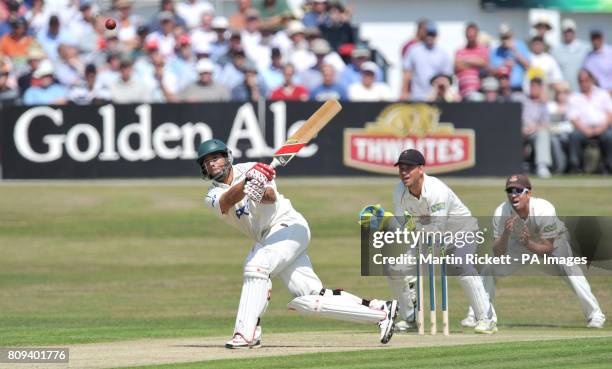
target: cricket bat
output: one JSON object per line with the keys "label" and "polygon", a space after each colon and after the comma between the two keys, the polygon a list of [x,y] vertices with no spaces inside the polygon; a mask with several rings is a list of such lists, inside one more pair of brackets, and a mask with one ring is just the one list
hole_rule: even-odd
{"label": "cricket bat", "polygon": [[281,166],[285,166],[319,131],[325,127],[342,108],[341,104],[336,99],[332,99],[327,101],[314,113],[307,120],[273,155],[273,159],[270,165],[274,168]]}

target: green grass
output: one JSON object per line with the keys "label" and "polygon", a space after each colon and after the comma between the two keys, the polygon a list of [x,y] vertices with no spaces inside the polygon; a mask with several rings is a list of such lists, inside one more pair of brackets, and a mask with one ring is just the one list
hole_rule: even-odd
{"label": "green grass", "polygon": [[283,368],[287,369],[296,368],[356,369],[411,368],[461,369],[538,368],[608,368],[612,359],[612,338],[591,338],[530,342],[511,342],[463,346],[411,348],[330,353],[322,353],[247,359],[236,359],[157,366],[141,366],[133,369],[204,369],[208,368],[223,369],[245,368],[254,369]]}
{"label": "green grass", "polygon": [[[0,346],[63,344],[122,340],[145,337],[181,337],[231,334],[241,286],[241,265],[252,242],[224,224],[203,207],[206,184],[194,181],[153,182],[57,182],[7,183],[0,186]],[[328,180],[280,179],[279,189],[309,221],[313,237],[309,250],[315,269],[327,287],[340,287],[366,297],[390,297],[386,279],[379,277],[360,277],[358,212],[365,205],[378,202],[390,208],[392,187],[396,181],[387,178],[366,180],[348,178]],[[546,325],[583,328],[584,322],[576,299],[560,278],[518,277],[500,281],[496,305],[502,324],[505,328]],[[559,214],[612,215],[612,181],[585,189],[579,180],[572,179],[563,186],[547,186],[545,182],[536,182],[537,194],[555,203]],[[273,299],[264,319],[267,332],[342,330],[356,329],[351,324],[301,318],[285,308],[290,297],[278,279],[274,281]],[[502,178],[490,186],[478,185],[478,180],[453,181],[453,188],[476,215],[489,215],[504,198]],[[450,281],[450,310],[453,329],[457,329],[465,308],[465,299],[456,281]],[[612,311],[612,278],[591,278],[591,285],[605,311]]]}

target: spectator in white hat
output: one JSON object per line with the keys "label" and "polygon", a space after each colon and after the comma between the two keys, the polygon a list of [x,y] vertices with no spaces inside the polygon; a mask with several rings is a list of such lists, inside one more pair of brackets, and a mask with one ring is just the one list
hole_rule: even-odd
{"label": "spectator in white hat", "polygon": [[54,77],[54,69],[50,60],[46,59],[41,61],[38,67],[33,73],[33,77],[36,81],[36,85],[31,87],[26,90],[23,99],[24,105],[58,105],[67,103],[68,90],[63,86],[55,82]]}
{"label": "spectator in white hat", "polygon": [[576,24],[573,20],[568,18],[563,20],[561,24],[562,36],[562,42],[552,49],[551,53],[559,65],[564,80],[569,82],[572,91],[579,91],[578,78],[578,73],[590,49],[587,43],[583,40],[579,40],[576,36]]}
{"label": "spectator in white hat", "polygon": [[199,77],[198,81],[186,87],[179,95],[179,100],[186,102],[213,102],[228,101],[230,97],[228,89],[224,86],[213,81],[213,73],[215,69],[214,63],[208,59],[200,59],[197,64],[196,67]]}
{"label": "spectator in white hat", "polygon": [[116,13],[118,35],[119,41],[123,44],[126,49],[131,49],[136,45],[137,29],[143,22],[140,16],[132,13],[133,5],[133,0],[115,0],[115,7],[117,10],[117,15]]}
{"label": "spectator in white hat", "polygon": [[37,45],[31,45],[28,51],[27,60],[27,67],[24,68],[18,78],[17,83],[21,97],[25,92],[31,85],[32,79],[33,74],[38,67],[40,63],[40,61],[46,58],[44,51]]}
{"label": "spectator in white hat", "polygon": [[300,21],[292,21],[288,23],[286,31],[293,44],[288,51],[288,62],[294,65],[295,69],[298,74],[312,66],[316,61],[314,54],[310,51],[308,42],[305,37],[305,28]]}
{"label": "spectator in white hat", "polygon": [[390,87],[386,83],[380,82],[375,82],[375,74],[379,67],[374,62],[368,61],[361,64],[361,72],[362,78],[360,82],[356,82],[349,86],[348,93],[348,99],[351,101],[358,101],[362,102],[371,101],[390,101],[393,97]]}
{"label": "spectator in white hat", "polygon": [[254,55],[258,53],[256,50],[260,45],[262,37],[260,30],[261,26],[261,22],[259,12],[254,9],[249,9],[246,13],[246,19],[245,28],[241,32],[242,44],[248,57],[255,60]]}
{"label": "spectator in white hat", "polygon": [[216,35],[216,39],[210,44],[211,50],[210,57],[214,62],[218,62],[219,59],[228,52],[229,48],[228,30],[229,24],[227,18],[220,16],[216,16],[213,20],[211,26]]}
{"label": "spectator in white hat", "polygon": [[[366,62],[371,60],[371,53],[369,49],[362,47],[356,47],[351,52],[351,62],[344,68],[339,77],[339,82],[344,88],[348,89],[350,85],[361,81],[362,79],[361,66]],[[382,73],[378,65],[375,76],[377,82],[383,82]]]}
{"label": "spectator in white hat", "polygon": [[481,84],[481,88],[485,102],[501,102],[499,95],[499,89],[500,85],[498,80],[493,76],[488,76],[482,80]]}
{"label": "spectator in white hat", "polygon": [[544,16],[539,16],[532,25],[535,31],[535,36],[540,37],[544,40],[545,50],[547,53],[550,48],[548,41],[548,37],[547,35],[553,28],[548,17]]}
{"label": "spectator in white hat", "polygon": [[200,22],[198,26],[191,31],[190,36],[193,44],[205,44],[209,45],[216,40],[217,36],[212,27],[212,23],[214,19],[214,11],[203,11],[200,16]]}

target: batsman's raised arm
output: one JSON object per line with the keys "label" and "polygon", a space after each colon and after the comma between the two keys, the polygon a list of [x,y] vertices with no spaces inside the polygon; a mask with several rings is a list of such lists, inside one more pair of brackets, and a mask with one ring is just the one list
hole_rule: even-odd
{"label": "batsman's raised arm", "polygon": [[243,181],[233,186],[224,193],[221,196],[219,200],[220,209],[223,214],[226,214],[228,210],[245,197],[245,192],[244,192],[246,181]]}

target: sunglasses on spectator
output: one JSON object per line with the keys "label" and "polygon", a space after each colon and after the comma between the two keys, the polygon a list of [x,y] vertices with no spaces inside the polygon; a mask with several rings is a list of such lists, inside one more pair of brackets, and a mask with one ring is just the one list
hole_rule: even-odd
{"label": "sunglasses on spectator", "polygon": [[5,77],[9,76],[9,73],[7,72],[0,72],[0,77]]}
{"label": "sunglasses on spectator", "polygon": [[517,195],[521,195],[525,194],[530,191],[529,190],[528,188],[522,188],[524,189],[512,187],[510,188],[508,188],[504,191],[508,194]]}

